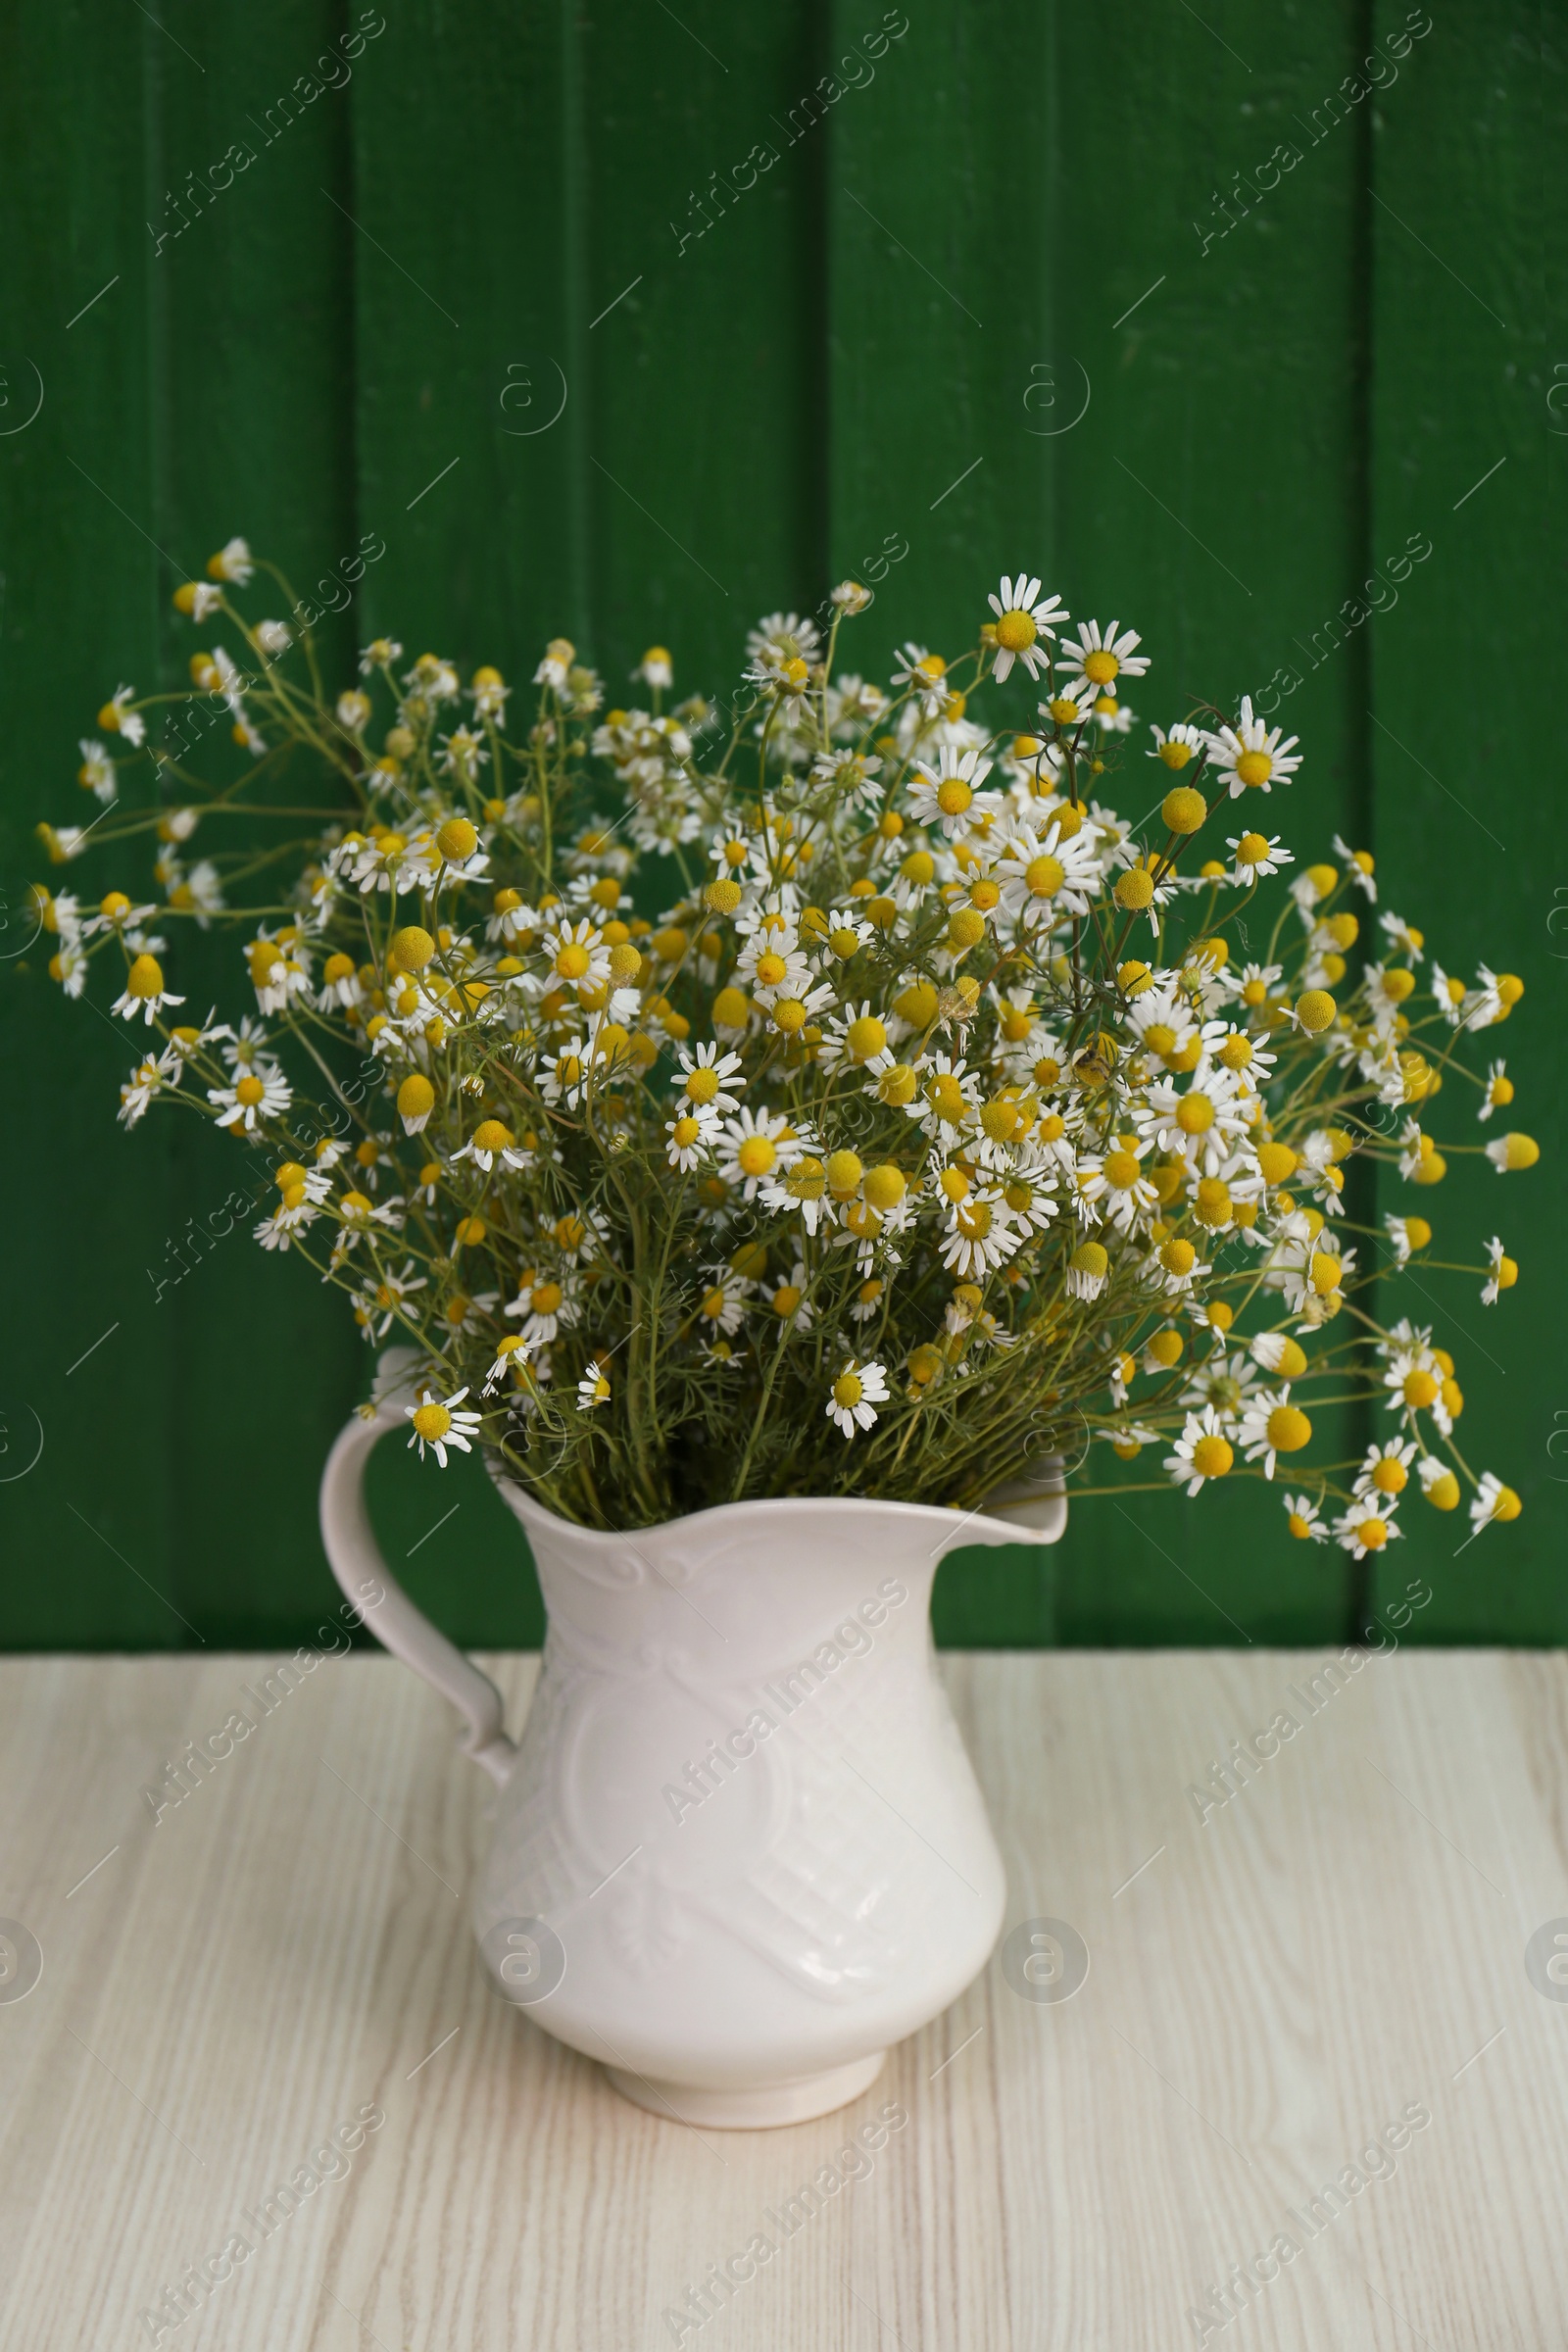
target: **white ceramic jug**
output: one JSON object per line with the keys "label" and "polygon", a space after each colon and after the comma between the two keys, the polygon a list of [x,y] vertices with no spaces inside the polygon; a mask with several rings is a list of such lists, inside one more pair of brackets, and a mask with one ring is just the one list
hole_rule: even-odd
{"label": "white ceramic jug", "polygon": [[363,1502],[363,1464],[381,1435],[404,1430],[411,1356],[384,1357],[375,1418],[353,1419],[332,1448],[320,1489],[322,1538],[338,1583],[361,1609],[371,1578],[382,1594],[369,1618],[380,1640],[454,1701],[468,1722],[464,1746],[501,1784],[494,1841],[473,1908],[480,1947],[497,1987],[560,2039],[606,2064],[618,2090],[655,2113],[694,2125],[753,2127],[804,2121],[852,2100],[875,2079],[888,2046],[942,2012],[985,1966],[1004,1914],[1004,1870],[935,1663],[927,1606],[937,1561],[954,1545],[1056,1541],[1066,1521],[1057,1464],[984,1516],[885,1501],[797,1498],[729,1503],[633,1534],[597,1533],[561,1520],[505,1478],[496,1483],[529,1537],[550,1618],[542,1669],[518,1745],[506,1737],[499,1691],[405,1596],[380,1558]]}

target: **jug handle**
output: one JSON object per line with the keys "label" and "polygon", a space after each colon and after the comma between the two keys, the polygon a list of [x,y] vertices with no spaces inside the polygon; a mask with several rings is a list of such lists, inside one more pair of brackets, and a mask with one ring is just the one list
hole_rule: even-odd
{"label": "jug handle", "polygon": [[497,1687],[455,1646],[411,1600],[386,1566],[370,1524],[364,1494],[364,1471],[372,1448],[389,1431],[406,1429],[405,1405],[414,1399],[405,1382],[417,1360],[413,1350],[397,1349],[382,1354],[375,1405],[356,1413],[334,1443],[323,1472],[319,1495],[319,1522],[323,1544],[334,1575],[360,1622],[369,1624],[384,1646],[442,1692],[466,1720],[460,1747],[503,1786],[515,1763],[516,1748],[504,1730],[504,1702]]}

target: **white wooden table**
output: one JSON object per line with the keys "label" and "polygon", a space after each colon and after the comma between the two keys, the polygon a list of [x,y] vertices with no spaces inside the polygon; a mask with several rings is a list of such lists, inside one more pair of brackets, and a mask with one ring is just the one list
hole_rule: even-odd
{"label": "white wooden table", "polygon": [[[0,2340],[9,2352],[100,2352],[151,2342],[233,2352],[634,2352],[679,2341],[724,2352],[1130,2351],[1194,2343],[1391,2352],[1549,2352],[1568,2339],[1568,1983],[1538,1932],[1568,1920],[1568,1667],[1560,1656],[1407,1651],[1374,1659],[1309,1712],[1300,1695],[1317,1658],[1255,1652],[952,1656],[945,1667],[1010,1869],[1013,1981],[1032,1935],[1047,1936],[1043,1991],[1066,1987],[1044,1918],[1077,1931],[1091,1967],[1069,1999],[1024,1997],[999,1959],[953,2012],[904,2047],[857,2108],[791,2131],[700,2136],[643,2113],[487,1988],[471,1952],[465,1896],[483,1843],[488,1783],[458,1756],[442,1702],[390,1660],[329,1658],[156,1828],[142,1792],[187,1738],[215,1731],[274,1661],[247,1657],[0,1661],[0,1887],[2,1997],[43,1962],[31,1991],[0,2001]],[[1200,1814],[1188,1787],[1285,1709],[1301,1727],[1230,1801]],[[687,2292],[761,2232],[778,2250],[701,2324]],[[863,2117],[895,2100],[906,2117],[859,2179],[824,2174]],[[488,1663],[520,1716],[536,1662],[512,1654]],[[203,2264],[221,2275],[176,2328],[174,2290]],[[821,2206],[786,2234],[776,2220],[815,2178]]]}

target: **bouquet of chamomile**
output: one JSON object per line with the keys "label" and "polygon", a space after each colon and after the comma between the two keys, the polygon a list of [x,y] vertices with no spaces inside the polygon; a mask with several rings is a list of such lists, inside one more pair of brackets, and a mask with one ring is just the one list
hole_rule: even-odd
{"label": "bouquet of chamomile", "polygon": [[[869,592],[846,581],[812,620],[775,612],[750,632],[742,688],[728,703],[678,694],[669,651],[650,648],[619,704],[568,641],[552,640],[521,684],[377,637],[350,682],[323,683],[309,609],[236,538],[173,601],[203,635],[187,693],[112,696],[82,749],[81,782],[103,806],[88,825],[38,828],[56,865],[92,862],[109,888],[37,891],[65,992],[99,996],[141,1050],[120,1095],[127,1128],[153,1107],[217,1124],[259,1165],[269,1204],[254,1239],[340,1288],[365,1338],[419,1351],[409,1442],[440,1462],[480,1443],[549,1509],[592,1527],[633,1528],[731,1498],[838,1494],[974,1507],[1059,1456],[1093,1478],[1097,1440],[1189,1494],[1237,1477],[1277,1482],[1292,1534],[1366,1555],[1392,1541],[1410,1495],[1484,1525],[1518,1515],[1518,1495],[1463,1457],[1455,1363],[1388,1295],[1407,1261],[1438,1265],[1424,1200],[1459,1150],[1520,1171],[1540,1156],[1528,1135],[1487,1131],[1514,1085],[1484,1044],[1523,992],[1510,974],[1444,972],[1415,925],[1380,904],[1371,856],[1344,845],[1306,863],[1274,832],[1304,788],[1298,745],[1244,699],[1138,729],[1125,698],[1155,683],[1134,629],[1071,616],[1032,576],[1003,577],[958,659],[908,642],[881,683],[850,665]],[[201,1017],[181,983],[180,936],[194,926],[234,932],[233,998]],[[1376,1400],[1378,1439],[1358,1459],[1313,1460],[1313,1401]],[[1379,1162],[1414,1188],[1410,1209],[1369,1226],[1357,1161]],[[1496,1237],[1467,1266],[1493,1304],[1518,1272]],[[202,737],[226,745],[215,782],[195,772]],[[292,617],[248,612],[260,577]],[[1462,1136],[1430,1131],[1445,1092]]]}

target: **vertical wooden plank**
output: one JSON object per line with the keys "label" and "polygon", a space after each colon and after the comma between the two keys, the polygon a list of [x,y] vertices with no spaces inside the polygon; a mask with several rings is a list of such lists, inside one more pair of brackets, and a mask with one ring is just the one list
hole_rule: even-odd
{"label": "vertical wooden plank", "polygon": [[[117,674],[146,690],[182,684],[195,637],[170,607],[172,589],[235,530],[295,574],[353,544],[348,231],[322,191],[347,192],[345,92],[353,74],[336,6],[292,0],[260,24],[138,20],[129,55],[61,19],[26,16],[28,51],[6,83],[15,105],[50,86],[82,88],[95,129],[82,156],[60,157],[70,184],[18,192],[49,217],[39,253],[71,219],[71,309],[116,278],[72,326],[48,270],[37,280],[55,397],[13,459],[14,545],[27,557],[11,598],[11,627],[42,656],[15,665],[19,742],[32,754],[14,783],[19,826],[29,824],[40,778],[60,781],[41,797],[64,821],[81,735]],[[18,1641],[187,1644],[201,1638],[264,1643],[298,1632],[332,1595],[314,1525],[319,1451],[363,1377],[352,1335],[308,1275],[262,1258],[244,1217],[208,1229],[233,1190],[266,1196],[267,1167],[204,1127],[152,1117],[132,1136],[115,1125],[116,1094],[136,1043],[104,1009],[63,1004],[30,956],[28,1148],[23,1157],[52,1248],[18,1273],[25,1326],[41,1335],[35,1374],[49,1379],[49,1440],[40,1468],[15,1490],[20,1532],[66,1572],[15,1597]],[[171,980],[198,1012],[247,996],[232,935],[169,924]],[[138,842],[109,863],[88,853],[68,879],[94,899],[113,883],[150,897],[151,853]],[[13,152],[38,160],[42,143],[19,122]],[[67,1376],[66,1366],[105,1331],[102,1347]],[[80,1071],[65,1102],[52,1072]],[[216,767],[243,756],[219,743]],[[151,806],[150,775],[131,790]]]}
{"label": "vertical wooden plank", "polygon": [[[151,1315],[143,1264],[161,1254],[170,1212],[169,1131],[127,1141],[115,1127],[116,1091],[133,1054],[123,1025],[65,1000],[45,970],[53,941],[32,936],[24,892],[34,876],[98,897],[122,878],[90,860],[49,870],[31,834],[38,817],[84,826],[99,808],[76,784],[77,741],[122,677],[145,692],[158,682],[160,575],[151,448],[149,292],[153,264],[145,227],[146,26],[130,12],[104,21],[70,1],[57,9],[10,11],[0,31],[0,162],[8,238],[0,418],[0,816],[4,826],[0,1057],[12,1132],[1,1174],[8,1241],[0,1540],[10,1572],[0,1585],[0,1642],[29,1648],[85,1639],[113,1646],[179,1645],[186,1638],[172,1603],[172,1489],[164,1424],[172,1355],[171,1321]],[[70,91],[71,139],[38,135],[53,95]]]}
{"label": "vertical wooden plank", "polygon": [[[1442,1186],[1419,1192],[1392,1175],[1380,1188],[1379,1210],[1426,1214],[1434,1228],[1433,1259],[1478,1264],[1494,1232],[1521,1265],[1520,1285],[1491,1309],[1480,1303],[1481,1277],[1416,1270],[1409,1313],[1452,1352],[1468,1401],[1454,1436],[1474,1469],[1493,1469],[1524,1498],[1523,1519],[1472,1536],[1465,1510],[1444,1518],[1416,1500],[1402,1510],[1406,1539],[1389,1556],[1379,1587],[1396,1592],[1420,1572],[1437,1595],[1410,1630],[1428,1641],[1563,1642],[1568,1626],[1563,1573],[1568,1469],[1564,1394],[1550,1376],[1562,1326],[1561,1092],[1548,1077],[1561,1045],[1568,928],[1556,783],[1539,736],[1559,673],[1565,617],[1561,559],[1549,525],[1560,513],[1568,405],[1550,325],[1563,230],[1561,26],[1541,11],[1487,1],[1434,22],[1379,106],[1373,178],[1377,352],[1374,385],[1374,549],[1382,556],[1420,534],[1433,551],[1372,628],[1378,875],[1385,901],[1425,930],[1429,957],[1473,982],[1479,958],[1521,977],[1528,993],[1508,1021],[1466,1042],[1472,1067],[1502,1056],[1518,1088],[1513,1106],[1478,1124],[1478,1093],[1455,1075],[1423,1119],[1449,1160]],[[1541,1141],[1541,1165],[1499,1179],[1476,1148],[1513,1126]],[[1407,11],[1379,1],[1382,47],[1396,46]]]}
{"label": "vertical wooden plank", "polygon": [[[607,675],[612,698],[649,641],[673,645],[680,688],[725,689],[738,671],[745,628],[758,612],[807,596],[821,566],[812,455],[820,324],[820,235],[813,226],[812,162],[775,126],[814,78],[808,9],[737,16],[709,4],[679,12],[530,12],[497,44],[482,10],[431,3],[401,12],[387,38],[387,71],[357,98],[357,216],[369,248],[360,273],[361,466],[366,512],[386,531],[393,552],[377,583],[379,616],[410,644],[437,638],[462,663],[495,658],[511,675],[527,676],[544,638],[565,629]],[[745,159],[763,146],[778,156],[761,170]]]}
{"label": "vertical wooden plank", "polygon": [[[910,541],[858,640],[877,673],[906,633],[949,653],[971,641],[996,575],[1027,564],[1067,596],[1074,614],[1130,617],[1155,656],[1123,771],[1135,770],[1149,722],[1262,688],[1364,575],[1364,113],[1319,134],[1297,126],[1342,82],[1362,42],[1359,9],[1187,11],[1102,10],[1093,35],[1116,74],[1080,73],[1082,30],[1064,14],[950,2],[917,12],[871,87],[837,104],[831,123],[834,564],[850,568],[892,528]],[[1144,1495],[1079,1505],[1058,1564],[1062,1639],[1090,1642],[1309,1641],[1341,1632],[1350,1596],[1343,1556],[1284,1544],[1277,1498],[1246,1490],[1186,1506]],[[1355,645],[1304,683],[1288,708],[1309,755],[1304,789],[1277,806],[1280,831],[1307,858],[1365,809],[1365,650]],[[1021,724],[1035,701],[1020,676],[995,703]],[[854,6],[835,11],[835,56],[861,26]],[[1289,140],[1300,158],[1268,188],[1270,156]],[[1134,772],[1111,798],[1141,814]],[[1244,172],[1253,193],[1218,201]]]}
{"label": "vertical wooden plank", "polygon": [[394,13],[353,93],[354,164],[352,197],[357,461],[362,517],[389,546],[367,596],[368,628],[393,631],[413,656],[431,645],[455,658],[464,671],[492,661],[512,679],[532,671],[535,644],[565,629],[586,639],[588,611],[576,442],[583,404],[573,257],[580,234],[579,104],[570,71],[574,11],[566,4],[513,13],[503,30],[485,11],[449,0],[420,0]]}
{"label": "vertical wooden plank", "polygon": [[[349,204],[349,110],[359,85],[383,70],[381,44],[351,29],[374,10],[342,9],[332,0],[286,0],[263,18],[179,19],[176,40],[153,37],[167,184],[179,191],[191,167],[208,178],[218,158],[253,156],[158,259],[159,542],[191,572],[238,530],[302,589],[356,545],[352,398],[352,232],[341,209]],[[316,1533],[316,1494],[324,1446],[362,1391],[365,1352],[336,1297],[305,1265],[262,1253],[250,1232],[273,1198],[269,1157],[191,1122],[177,1131],[172,1231],[201,1230],[236,1187],[263,1204],[217,1244],[158,1310],[172,1317],[172,1370],[165,1406],[170,1449],[201,1466],[178,1490],[176,1572],[180,1606],[211,1642],[264,1643],[296,1638],[337,1600]],[[251,994],[234,933],[191,937],[186,925],[174,945],[191,1004],[244,1004]],[[181,683],[196,634],[172,612],[164,583],[167,674]],[[349,612],[323,632],[328,674],[351,674],[356,615]],[[247,611],[284,615],[282,591],[259,575],[245,598]],[[240,771],[248,756],[224,744],[207,761]],[[300,829],[257,822],[259,838]]]}

